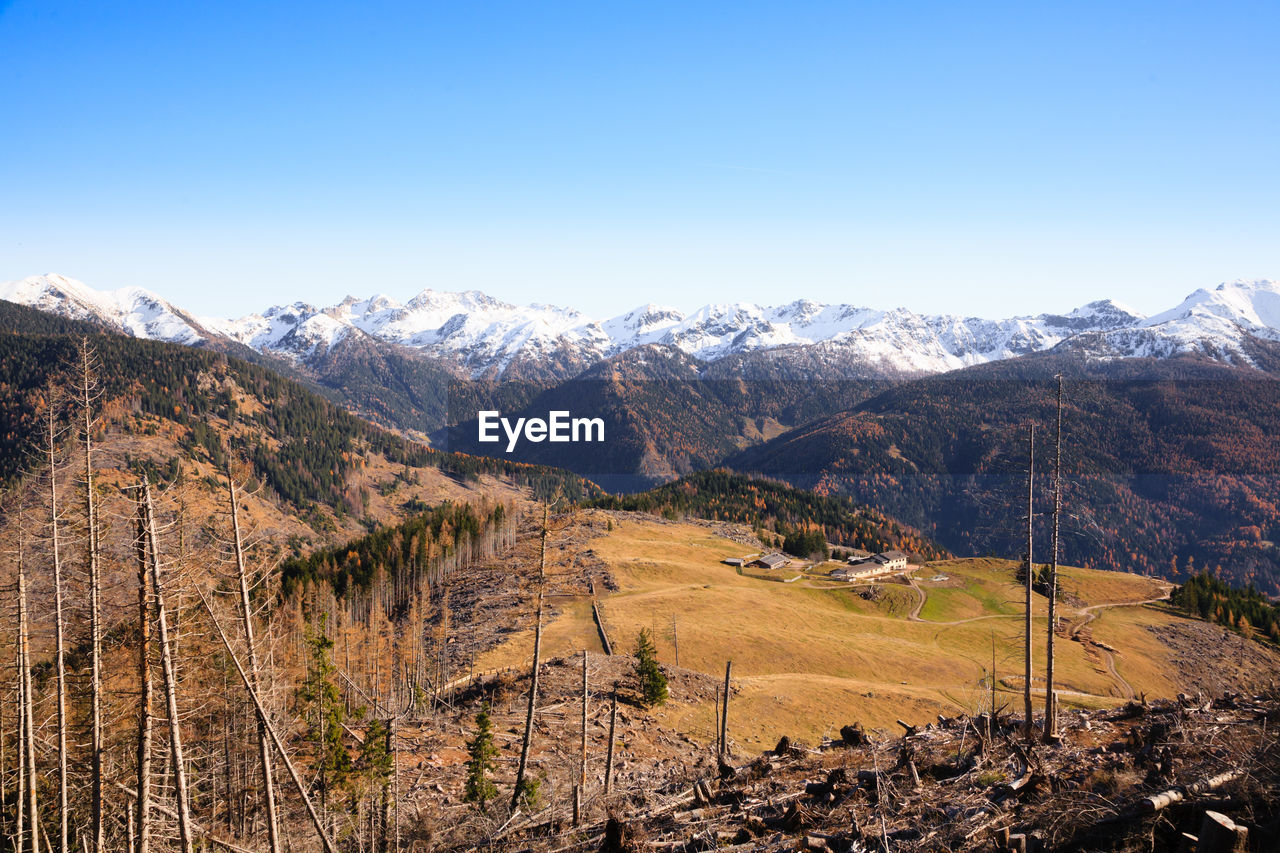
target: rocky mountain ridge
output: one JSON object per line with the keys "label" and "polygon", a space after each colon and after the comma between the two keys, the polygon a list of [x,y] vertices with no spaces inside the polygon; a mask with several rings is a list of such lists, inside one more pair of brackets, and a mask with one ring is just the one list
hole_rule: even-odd
{"label": "rocky mountain ridge", "polygon": [[1071,312],[999,319],[921,314],[902,308],[884,310],[800,299],[779,307],[736,303],[709,304],[689,314],[651,303],[607,320],[595,320],[574,309],[541,304],[515,306],[477,291],[449,292],[426,289],[404,303],[385,295],[346,299],[325,308],[298,301],[234,319],[199,317],[140,287],[103,292],[55,273],[0,284],[0,298],[76,319],[91,320],[127,334],[193,345],[223,339],[306,366],[347,341],[403,348],[431,357],[462,377],[565,379],[606,358],[653,344],[673,348],[705,364],[725,363],[745,377],[765,365],[803,377],[833,371],[843,378],[905,377],[932,374],[1064,347],[1077,350],[1094,358],[1169,357],[1196,352],[1227,363],[1252,365],[1251,340],[1280,340],[1280,281],[1236,281],[1196,291],[1168,310],[1148,317],[1111,300],[1094,301]]}

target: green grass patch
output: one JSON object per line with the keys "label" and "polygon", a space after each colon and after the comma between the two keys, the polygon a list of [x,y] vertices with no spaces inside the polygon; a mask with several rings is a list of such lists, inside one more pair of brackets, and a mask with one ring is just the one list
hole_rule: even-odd
{"label": "green grass patch", "polygon": [[963,581],[963,585],[943,587],[925,585],[926,600],[919,617],[925,621],[948,622],[971,618],[994,615],[1012,615],[1020,611],[1009,598],[1009,590],[1003,579],[995,576],[989,578],[966,575],[951,575]]}

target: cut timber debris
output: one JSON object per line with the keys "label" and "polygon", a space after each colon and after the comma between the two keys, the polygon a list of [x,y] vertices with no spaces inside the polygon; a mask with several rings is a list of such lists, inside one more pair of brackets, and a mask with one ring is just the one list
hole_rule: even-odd
{"label": "cut timber debris", "polygon": [[1201,780],[1189,786],[1173,788],[1147,797],[1141,801],[1140,810],[1146,813],[1154,813],[1182,800],[1189,795],[1198,795],[1215,790],[1243,776],[1243,771],[1237,769],[1218,774]]}

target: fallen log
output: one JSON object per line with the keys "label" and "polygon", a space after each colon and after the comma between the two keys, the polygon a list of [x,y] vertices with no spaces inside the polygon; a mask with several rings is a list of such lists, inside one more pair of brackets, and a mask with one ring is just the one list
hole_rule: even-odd
{"label": "fallen log", "polygon": [[1146,814],[1154,813],[1182,800],[1189,795],[1194,796],[1215,790],[1243,776],[1243,770],[1236,769],[1199,780],[1187,786],[1178,786],[1144,798],[1139,804],[1139,812]]}

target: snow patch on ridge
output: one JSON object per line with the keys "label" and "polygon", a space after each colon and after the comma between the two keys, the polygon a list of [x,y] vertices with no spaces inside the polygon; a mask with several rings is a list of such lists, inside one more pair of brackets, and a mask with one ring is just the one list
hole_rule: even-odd
{"label": "snow patch on ridge", "polygon": [[664,344],[705,362],[731,355],[808,348],[828,363],[865,366],[898,373],[936,373],[1047,350],[1069,341],[1080,341],[1083,350],[1099,358],[1142,356],[1163,357],[1199,351],[1224,360],[1248,364],[1247,337],[1280,340],[1280,284],[1270,281],[1234,281],[1191,294],[1176,308],[1148,317],[1112,300],[1096,300],[1063,315],[1049,314],[993,320],[955,315],[923,315],[904,309],[885,310],[800,299],[777,307],[740,302],[708,304],[689,314],[666,306],[647,304],[599,322],[574,309],[542,304],[517,306],[476,291],[452,292],[426,289],[403,304],[388,295],[350,296],[327,308],[298,302],[235,319],[196,319],[140,287],[100,293],[72,279],[50,273],[0,285],[0,297],[77,319],[92,319],[134,335],[192,344],[214,334],[303,363],[354,335],[412,348],[461,364],[471,375],[499,375],[515,363],[553,360],[581,366],[640,347]]}

